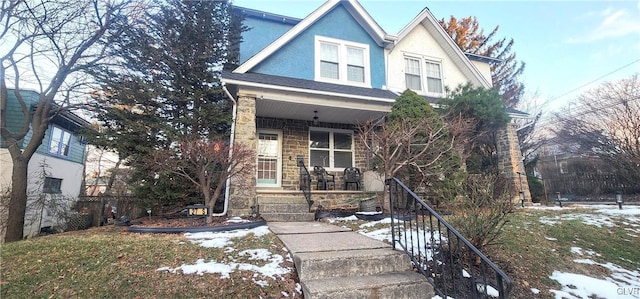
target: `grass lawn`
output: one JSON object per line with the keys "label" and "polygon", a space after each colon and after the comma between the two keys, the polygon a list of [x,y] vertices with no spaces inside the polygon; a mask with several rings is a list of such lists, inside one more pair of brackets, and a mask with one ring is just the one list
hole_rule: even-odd
{"label": "grass lawn", "polygon": [[[640,298],[640,207],[627,206],[621,212],[632,212],[628,214],[618,214],[617,207],[611,206],[606,207],[598,206],[592,208],[575,206],[568,208],[535,208],[517,209],[506,226],[499,245],[486,248],[484,253],[511,277],[514,287],[510,298]],[[369,223],[351,218],[330,221],[335,225],[344,226],[381,240],[390,240],[390,233],[384,231],[389,225],[382,223]],[[579,281],[558,280],[550,278],[555,272],[557,276],[574,278]],[[595,295],[590,293],[593,289],[602,291]]]}
{"label": "grass lawn", "polygon": [[[556,272],[571,273],[593,278],[601,280],[617,280],[619,286],[635,289],[636,296],[624,296],[617,287],[604,285],[605,293],[619,295],[612,298],[640,298],[640,236],[640,215],[615,215],[603,214],[600,209],[592,209],[584,206],[559,209],[530,209],[518,210],[512,217],[503,234],[501,245],[489,249],[488,253],[514,280],[513,298],[525,298],[532,296],[531,287],[541,291],[535,298],[555,298],[556,294],[549,290],[559,290],[564,287],[557,281],[549,277]],[[636,281],[637,285],[630,285],[627,280],[612,278],[613,271],[602,264],[611,263],[618,267],[635,272],[630,275],[631,279]],[[565,289],[578,289],[581,285],[564,285]],[[615,207],[611,206],[606,211],[615,211]],[[589,260],[595,263],[584,262]],[[627,209],[633,208],[627,205]],[[582,298],[578,296],[570,298]]]}
{"label": "grass lawn", "polygon": [[[1,254],[0,298],[65,298],[69,297],[90,298],[168,298],[173,297],[196,298],[301,298],[293,264],[281,242],[271,233],[258,236],[253,234],[229,239],[228,243],[218,247],[202,247],[207,243],[184,235],[141,234],[127,233],[113,227],[104,227],[87,230],[54,235],[3,245]],[[519,209],[514,213],[505,229],[501,244],[487,249],[485,253],[513,279],[514,287],[511,298],[640,298],[640,214],[608,214],[599,210],[572,207],[561,209]],[[349,227],[354,230],[383,240],[387,238],[388,224],[351,219],[331,219],[332,224]],[[559,278],[571,275],[588,284],[616,283],[602,286],[606,295],[590,296],[585,294],[580,281],[568,282]],[[211,270],[226,265],[229,273],[226,278],[223,270]]]}
{"label": "grass lawn", "polygon": [[[192,243],[182,234],[141,234],[124,232],[111,226],[47,236],[3,245],[1,255],[1,298],[177,298],[280,298],[286,295],[290,298],[301,298],[300,293],[296,289],[297,276],[293,270],[293,264],[282,244],[272,233],[256,238],[252,233],[245,237],[232,239],[231,243],[221,248],[207,247]],[[267,249],[274,256],[282,256],[281,269],[288,269],[287,274],[266,277],[254,271],[232,271],[226,279],[219,273],[185,274],[183,270],[173,271],[158,271],[160,267],[175,268],[185,265],[197,264],[200,259],[207,262],[216,261],[222,264],[263,266],[269,262],[252,256],[242,251]]]}

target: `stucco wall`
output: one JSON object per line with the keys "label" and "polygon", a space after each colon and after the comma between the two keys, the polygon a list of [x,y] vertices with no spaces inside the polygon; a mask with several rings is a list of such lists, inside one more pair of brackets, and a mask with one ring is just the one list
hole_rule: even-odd
{"label": "stucco wall", "polygon": [[314,63],[315,35],[365,44],[369,44],[369,51],[371,84],[373,88],[381,88],[385,85],[384,50],[378,46],[368,33],[355,21],[351,15],[342,5],[338,5],[332,10],[292,40],[255,67],[252,72],[311,80],[314,80]]}
{"label": "stucco wall", "polygon": [[492,83],[491,71],[491,67],[488,63],[479,61],[471,60],[471,63],[479,70],[482,75],[487,81],[487,82]]}
{"label": "stucco wall", "polygon": [[[441,60],[443,83],[451,88],[455,88],[457,85],[466,83],[469,81],[444,50],[440,46],[423,25],[418,25],[408,35],[398,42],[398,43],[392,50],[388,52],[388,72],[387,85],[390,90],[401,92],[406,89],[405,76],[405,63],[404,61],[405,55],[413,57],[420,57],[424,59],[432,60],[436,61]],[[425,89],[424,87],[426,80],[424,77],[424,64],[422,64],[423,77],[421,78],[423,83],[423,94]]]}
{"label": "stucco wall", "polygon": [[242,33],[243,40],[240,45],[240,63],[243,63],[286,32],[293,27],[293,25],[275,21],[257,18],[252,16],[247,16],[244,21],[244,24],[250,29]]}
{"label": "stucco wall", "polygon": [[[65,160],[36,153],[30,160],[28,168],[28,191],[29,200],[27,204],[27,214],[25,218],[24,236],[29,237],[37,235],[40,231],[40,227],[55,226],[61,224],[59,219],[54,219],[50,214],[51,209],[40,209],[42,200],[38,198],[44,198],[47,204],[52,204],[52,199],[51,195],[43,195],[42,191],[44,179],[43,176],[62,179],[61,189],[61,193],[55,195],[56,203],[63,205],[68,211],[73,201],[77,200],[81,188],[83,173],[83,165]],[[11,187],[11,175],[12,163],[7,149],[0,149],[1,172],[0,181],[1,186],[0,190],[5,190]],[[6,214],[0,216],[6,218]],[[4,231],[0,232],[4,237]]]}

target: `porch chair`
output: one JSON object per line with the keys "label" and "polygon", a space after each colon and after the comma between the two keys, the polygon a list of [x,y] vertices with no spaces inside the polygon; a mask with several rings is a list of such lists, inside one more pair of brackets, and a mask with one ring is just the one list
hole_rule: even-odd
{"label": "porch chair", "polygon": [[335,191],[335,175],[327,173],[325,169],[321,166],[314,166],[314,173],[316,177],[317,181],[317,190],[328,190],[330,184]]}
{"label": "porch chair", "polygon": [[355,167],[349,167],[344,169],[344,190],[349,190],[349,184],[355,184],[356,190],[361,190],[360,185],[361,173],[359,169]]}

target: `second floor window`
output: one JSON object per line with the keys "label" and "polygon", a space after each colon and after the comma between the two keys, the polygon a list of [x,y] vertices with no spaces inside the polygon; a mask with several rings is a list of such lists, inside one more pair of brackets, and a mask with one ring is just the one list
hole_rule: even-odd
{"label": "second floor window", "polygon": [[442,94],[443,92],[442,81],[441,68],[439,63],[427,61],[426,64],[427,89],[428,93]]}
{"label": "second floor window", "polygon": [[422,91],[420,60],[419,59],[409,58],[405,58],[405,73],[406,87],[415,91]]}
{"label": "second floor window", "polygon": [[441,62],[415,57],[404,57],[405,67],[404,71],[405,75],[406,88],[411,89],[419,93],[431,96],[441,96],[444,92],[442,70]]}
{"label": "second floor window", "polygon": [[367,45],[330,38],[316,36],[316,51],[315,55],[316,59],[315,76],[316,80],[327,82],[360,86],[370,86],[369,69],[369,46]]}
{"label": "second floor window", "polygon": [[71,137],[71,133],[56,126],[53,126],[51,130],[51,136],[49,146],[49,153],[60,156],[68,156],[69,154]]}

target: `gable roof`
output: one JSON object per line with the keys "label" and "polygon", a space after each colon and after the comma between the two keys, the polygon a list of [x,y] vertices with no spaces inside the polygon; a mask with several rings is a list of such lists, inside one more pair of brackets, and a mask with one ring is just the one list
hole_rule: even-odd
{"label": "gable roof", "polygon": [[295,25],[299,23],[302,19],[271,13],[257,10],[238,6],[234,6],[233,8],[247,16],[268,20],[285,23],[286,24]]}
{"label": "gable roof", "polygon": [[249,59],[233,71],[235,73],[246,73],[279,49],[295,38],[328,13],[338,5],[343,5],[354,18],[379,46],[388,46],[395,38],[385,33],[385,32],[356,0],[329,0],[321,6],[299,22],[287,32]]}
{"label": "gable roof", "polygon": [[477,80],[484,88],[492,88],[492,83],[486,80],[482,74],[471,62],[468,57],[458,46],[440,25],[428,8],[424,8],[421,12],[402,29],[400,31],[397,36],[397,43],[401,42],[404,38],[408,36],[411,31],[418,26],[424,26],[427,30],[445,51],[454,55],[452,61],[465,73],[467,73]]}

